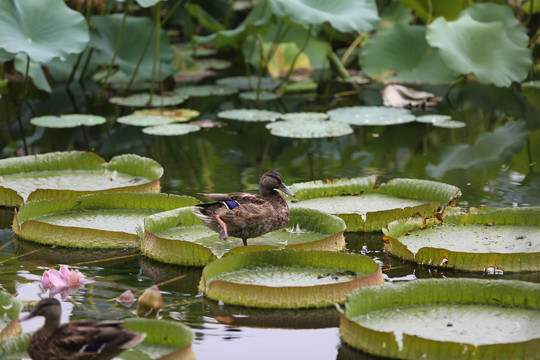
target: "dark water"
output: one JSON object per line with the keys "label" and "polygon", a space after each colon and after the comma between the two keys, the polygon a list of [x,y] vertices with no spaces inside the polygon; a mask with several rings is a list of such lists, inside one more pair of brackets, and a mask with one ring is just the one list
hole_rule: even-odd
{"label": "dark water", "polygon": [[[504,206],[540,205],[540,174],[530,154],[537,154],[540,145],[533,140],[507,154],[499,161],[482,163],[476,168],[449,170],[439,178],[431,178],[426,173],[427,164],[437,164],[440,154],[451,145],[474,142],[480,134],[492,131],[514,113],[514,108],[486,110],[482,103],[455,97],[453,107],[443,102],[435,112],[447,113],[467,122],[468,127],[460,129],[443,129],[419,123],[382,127],[355,128],[354,134],[337,138],[306,140],[272,137],[261,123],[246,123],[216,119],[215,114],[220,110],[253,106],[234,97],[191,99],[180,106],[201,111],[200,119],[220,120],[224,126],[174,138],[142,136],[140,129],[113,123],[114,117],[133,111],[102,103],[91,104],[83,96],[75,97],[74,103],[37,103],[35,108],[65,112],[91,108],[98,113],[105,113],[112,122],[106,129],[88,129],[89,146],[107,159],[118,153],[136,153],[153,158],[161,163],[165,171],[162,181],[163,192],[191,195],[206,192],[257,191],[258,179],[263,172],[274,168],[282,173],[287,184],[317,179],[379,175],[379,182],[401,177],[437,180],[461,187],[463,195],[457,204],[464,207],[481,205]],[[337,311],[333,308],[309,310],[261,310],[223,305],[203,298],[197,290],[201,269],[164,265],[125,251],[91,251],[43,247],[15,239],[9,229],[12,212],[3,210],[0,235],[0,288],[25,300],[37,300],[42,296],[40,287],[34,283],[48,266],[70,264],[80,269],[92,282],[65,298],[63,311],[72,318],[119,319],[134,316],[135,305],[128,309],[111,300],[128,288],[135,292],[174,278],[182,278],[160,286],[164,298],[161,318],[184,322],[193,329],[196,335],[193,347],[197,359],[326,359],[373,358],[342,345],[339,338]],[[475,274],[440,270],[405,263],[384,253],[380,234],[363,234],[351,233],[346,235],[347,251],[365,254],[380,263],[387,281],[408,281],[416,278],[471,277],[509,279],[540,282],[539,272],[498,275]],[[262,104],[261,108],[280,111],[320,111],[329,107],[378,103],[381,98],[368,94],[347,102],[334,99],[315,100],[312,96],[296,96],[275,102]],[[31,145],[34,152],[60,151],[84,147],[81,129],[59,130],[49,129]],[[38,320],[24,324],[24,331],[32,331],[41,325]]]}

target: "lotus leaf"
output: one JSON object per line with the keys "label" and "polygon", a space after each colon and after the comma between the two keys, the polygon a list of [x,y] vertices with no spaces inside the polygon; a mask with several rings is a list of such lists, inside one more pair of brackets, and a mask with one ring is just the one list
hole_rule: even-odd
{"label": "lotus leaf", "polygon": [[245,121],[259,122],[260,121],[273,121],[280,117],[280,113],[272,111],[252,109],[234,109],[232,110],[228,110],[222,111],[217,114],[219,118],[220,117],[225,119]]}
{"label": "lotus leaf", "polygon": [[144,128],[143,131],[146,134],[158,136],[178,136],[183,135],[200,130],[199,126],[191,124],[165,124],[163,125],[158,125]]}
{"label": "lotus leaf", "polygon": [[280,96],[278,94],[266,91],[257,92],[255,91],[248,91],[244,92],[240,92],[239,97],[246,100],[257,101],[270,101],[278,99]]}
{"label": "lotus leaf", "polygon": [[448,22],[442,18],[438,18],[427,28],[426,39],[430,45],[439,49],[443,60],[449,68],[461,74],[474,74],[480,83],[491,84],[501,87],[510,86],[513,81],[521,81],[527,77],[531,64],[530,54],[527,48],[518,45],[511,39],[506,31],[504,23],[500,21],[484,22],[475,20],[469,14],[465,14],[455,21]]}
{"label": "lotus leaf", "polygon": [[302,120],[321,121],[329,119],[329,115],[325,113],[309,112],[300,112],[296,113],[286,113],[281,115],[280,118],[283,120]]}
{"label": "lotus leaf", "polygon": [[307,28],[313,26],[314,33],[318,33],[320,28],[324,23],[328,23],[335,29],[342,32],[350,32],[355,31],[359,33],[368,32],[374,29],[379,20],[376,2],[372,0],[346,0],[329,2],[322,0],[271,0],[269,3],[273,12],[277,15],[289,19],[293,22],[302,25]]}
{"label": "lotus leaf", "polygon": [[401,81],[406,82],[450,83],[460,73],[450,69],[442,60],[438,50],[430,46],[426,40],[426,27],[417,25],[397,24],[393,26],[385,26],[380,28],[367,44],[360,59],[360,64],[365,72],[371,76],[384,76],[381,80],[387,82]]}
{"label": "lotus leaf", "polygon": [[66,58],[69,54],[83,52],[89,40],[88,27],[84,18],[80,13],[69,8],[63,1],[51,0],[5,0],[0,3],[0,47],[8,53],[16,54],[22,51],[35,61],[45,63],[55,58]]}
{"label": "lotus leaf", "polygon": [[347,225],[347,231],[353,231],[374,232],[379,231],[387,224],[395,220],[422,213],[427,217],[433,216],[441,205],[452,205],[461,194],[460,190],[453,186],[428,180],[406,179],[394,179],[375,188],[376,177],[372,176],[363,178],[327,180],[293,184],[290,188],[295,194],[295,201],[290,203],[290,207],[307,207],[330,213],[344,219]]}
{"label": "lotus leaf", "polygon": [[124,116],[117,118],[117,122],[122,124],[143,127],[154,126],[172,123],[175,120],[171,119],[173,118],[156,115],[139,115],[131,114],[133,115]]}
{"label": "lotus leaf", "polygon": [[386,234],[385,248],[391,253],[401,258],[422,264],[471,271],[481,271],[487,273],[497,273],[507,271],[540,271],[540,208],[535,207],[527,208],[472,208],[469,213],[449,208],[441,226],[435,226],[440,222],[420,219],[399,220],[390,224],[382,231]]}
{"label": "lotus leaf", "polygon": [[245,76],[238,76],[236,77],[231,77],[221,78],[215,82],[218,85],[232,87],[241,90],[251,90],[260,86],[260,89],[270,90],[278,86],[278,82],[273,79],[268,77],[264,77],[260,79],[260,85],[258,77],[253,76],[249,77]]}
{"label": "lotus leaf", "polygon": [[158,192],[160,188],[159,180],[163,172],[163,168],[153,160],[135,155],[127,154],[113,157],[109,163],[94,153],[72,151],[74,152],[62,152],[20,157],[0,160],[0,203],[4,206],[19,206],[27,197],[32,200],[55,197],[68,197],[95,192],[123,192],[127,191],[142,192]]}
{"label": "lotus leaf", "polygon": [[197,204],[198,200],[192,197],[162,194],[126,193],[113,193],[109,194],[94,194],[75,197],[68,199],[49,199],[28,202],[22,205],[15,217],[12,229],[17,236],[24,239],[44,244],[84,248],[106,248],[139,247],[139,239],[138,232],[142,233],[142,226],[144,218],[154,213]]}
{"label": "lotus leaf", "polygon": [[429,0],[399,0],[399,2],[408,8],[412,8],[415,14],[425,22],[431,19],[442,17],[448,20],[452,20],[456,18],[467,4],[460,0],[431,1]]}
{"label": "lotus leaf", "polygon": [[100,125],[106,123],[106,119],[102,116],[87,114],[65,114],[58,116],[43,116],[32,118],[30,121],[32,125],[50,128],[72,128],[80,126],[93,126]]}
{"label": "lotus leaf", "polygon": [[311,251],[287,250],[271,250],[260,252],[251,252],[225,257],[206,266],[203,271],[199,288],[206,296],[229,304],[269,308],[298,308],[321,307],[343,302],[349,292],[358,287],[383,284],[382,275],[379,265],[370,258],[357,254],[310,250]]}
{"label": "lotus leaf", "polygon": [[355,348],[378,356],[396,358],[417,358],[426,357],[431,359],[462,358],[535,358],[540,339],[540,332],[532,330],[540,317],[540,285],[513,280],[497,281],[452,278],[454,279],[428,279],[400,283],[389,286],[366,287],[353,291],[347,299],[345,310],[341,312],[340,334],[343,341]]}
{"label": "lotus leaf", "polygon": [[154,95],[150,103],[150,93],[140,93],[124,97],[120,97],[118,96],[109,98],[109,103],[117,104],[122,106],[143,107],[151,106],[154,107],[162,107],[173,106],[178,105],[184,102],[187,98],[187,96],[176,94],[172,94]]}
{"label": "lotus leaf", "polygon": [[225,241],[220,240],[218,234],[205,227],[197,217],[192,213],[190,208],[174,210],[153,215],[145,220],[145,231],[141,247],[142,254],[150,258],[161,262],[191,266],[203,266],[215,260],[222,255],[264,250],[275,248],[308,249],[341,250],[345,247],[343,233],[345,226],[342,220],[333,216],[314,210],[306,209],[292,209],[290,221],[285,229],[273,232],[254,239],[249,239],[249,246],[242,246],[242,239],[230,238]]}
{"label": "lotus leaf", "polygon": [[265,125],[270,131],[272,135],[284,137],[297,138],[313,138],[334,137],[347,135],[353,133],[353,129],[346,123],[343,123],[331,121],[307,120],[300,120],[279,121]]}
{"label": "lotus leaf", "polygon": [[402,124],[414,121],[415,117],[409,110],[400,108],[395,108],[372,106],[353,106],[333,109],[327,112],[330,117],[330,120],[347,123],[352,125],[365,126],[372,126],[389,125]]}
{"label": "lotus leaf", "polygon": [[12,60],[15,56],[16,55],[5,51],[4,49],[0,48],[0,63],[6,62]]}
{"label": "lotus leaf", "polygon": [[521,84],[522,93],[527,99],[529,103],[530,104],[538,109],[540,109],[540,80],[535,80],[531,81],[527,81]]}
{"label": "lotus leaf", "polygon": [[193,97],[220,96],[224,96],[236,94],[239,91],[235,88],[226,86],[216,85],[199,85],[197,86],[185,86],[176,88],[173,92],[183,95]]}
{"label": "lotus leaf", "polygon": [[[30,59],[30,63],[28,75],[32,80],[35,87],[39,89],[48,93],[52,93],[52,89],[44,72],[39,62]],[[28,58],[24,53],[20,53],[16,55],[14,64],[16,70],[25,75]]]}

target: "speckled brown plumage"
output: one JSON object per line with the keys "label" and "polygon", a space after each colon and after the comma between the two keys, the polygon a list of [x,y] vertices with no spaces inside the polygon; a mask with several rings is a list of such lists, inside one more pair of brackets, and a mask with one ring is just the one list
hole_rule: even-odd
{"label": "speckled brown plumage", "polygon": [[[216,202],[209,204],[198,205],[194,209],[193,213],[200,218],[205,225],[220,234],[220,238],[225,239],[229,236],[241,238],[246,246],[248,238],[254,238],[282,228],[289,222],[289,208],[285,200],[276,189],[279,189],[289,195],[294,196],[286,186],[281,175],[275,171],[269,171],[261,177],[259,185],[260,195],[248,193],[214,194],[202,194]],[[227,206],[226,201],[232,201],[239,205],[231,209]],[[224,227],[218,219],[225,223]]]}

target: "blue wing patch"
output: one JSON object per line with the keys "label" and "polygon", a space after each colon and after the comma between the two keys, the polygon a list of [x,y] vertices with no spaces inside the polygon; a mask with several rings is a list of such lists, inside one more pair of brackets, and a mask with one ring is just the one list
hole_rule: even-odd
{"label": "blue wing patch", "polygon": [[222,202],[229,210],[233,209],[239,206],[239,203],[233,200],[227,200]]}

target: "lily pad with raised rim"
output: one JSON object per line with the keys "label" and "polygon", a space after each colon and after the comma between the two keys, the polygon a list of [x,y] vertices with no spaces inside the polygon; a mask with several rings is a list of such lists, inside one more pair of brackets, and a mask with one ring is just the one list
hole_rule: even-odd
{"label": "lily pad with raised rim", "polygon": [[65,115],[55,116],[51,115],[45,116],[35,117],[30,120],[30,123],[35,126],[45,127],[50,128],[72,128],[80,126],[93,126],[100,125],[106,123],[106,119],[102,116],[87,114],[63,114]]}
{"label": "lily pad with raised rim", "polygon": [[204,226],[200,220],[193,214],[191,209],[187,208],[168,211],[148,217],[145,221],[145,231],[141,247],[142,254],[154,260],[166,263],[189,266],[204,266],[224,255],[280,248],[297,249],[343,250],[345,246],[345,241],[343,233],[345,225],[341,219],[315,210],[307,209],[291,209],[289,225],[284,229],[269,233],[257,238],[248,240],[248,246],[243,246],[241,239],[230,238],[225,241],[219,239],[218,234]]}
{"label": "lily pad with raised rim", "polygon": [[456,208],[447,208],[441,224],[439,220],[417,218],[403,219],[389,224],[383,231],[385,235],[385,247],[388,252],[403,259],[421,264],[470,271],[480,271],[486,273],[496,273],[522,271],[540,271],[540,207],[525,207],[521,208],[471,208],[468,213]]}
{"label": "lily pad with raised rim", "polygon": [[73,151],[71,152],[57,152],[12,158],[0,160],[0,205],[13,207],[21,205],[26,199],[31,200],[59,197],[69,197],[98,192],[160,192],[160,178],[163,173],[163,168],[154,160],[131,154],[126,154],[114,157],[108,163],[96,153]]}
{"label": "lily pad with raised rim", "polygon": [[24,203],[15,216],[12,228],[14,234],[23,239],[43,244],[68,247],[89,248],[137,248],[139,244],[144,218],[156,213],[186,206],[191,206],[199,202],[196,198],[186,196],[159,194],[129,193],[111,193],[109,194],[92,194],[67,199],[46,199]]}
{"label": "lily pad with raised rim", "polygon": [[453,204],[461,195],[461,191],[456,187],[446,184],[427,180],[409,179],[394,179],[375,188],[376,176],[359,178],[327,180],[297,183],[290,186],[291,191],[295,192],[295,200],[288,201],[291,208],[304,207],[315,209],[336,215],[344,220],[347,225],[347,231],[352,232],[356,231],[371,232],[379,231],[389,223],[397,219],[404,218],[418,214],[423,214],[427,217],[433,216],[441,205],[446,206]]}
{"label": "lily pad with raised rim", "polygon": [[470,279],[426,279],[381,286],[365,287],[352,292],[347,299],[345,310],[341,312],[340,334],[343,341],[354,348],[382,357],[415,359],[419,358],[440,359],[456,358],[467,359],[487,359],[536,358],[540,337],[537,324],[540,318],[540,285],[531,283],[511,280],[501,281]]}
{"label": "lily pad with raised rim", "polygon": [[357,254],[326,251],[270,250],[261,252],[251,252],[223,258],[204,267],[199,288],[208,297],[228,304],[268,308],[299,308],[322,307],[344,302],[347,295],[358,287],[383,284],[381,268],[374,260],[366,256]]}
{"label": "lily pad with raised rim", "polygon": [[409,110],[401,108],[396,108],[377,106],[353,106],[333,109],[327,112],[331,120],[359,126],[382,126],[402,124],[414,121],[416,118]]}
{"label": "lily pad with raised rim", "polygon": [[318,138],[335,137],[347,135],[353,133],[353,129],[346,123],[330,121],[310,120],[300,120],[293,120],[279,121],[268,124],[266,126],[270,131],[272,135],[291,138]]}
{"label": "lily pad with raised rim", "polygon": [[165,94],[162,96],[158,94],[154,94],[150,103],[150,93],[139,93],[141,94],[136,94],[125,97],[116,96],[109,99],[109,102],[115,104],[123,106],[142,107],[146,107],[150,106],[155,107],[160,107],[175,106],[180,104],[184,102],[188,97],[183,95],[177,94]]}
{"label": "lily pad with raised rim", "polygon": [[279,118],[281,114],[277,112],[265,110],[249,109],[234,109],[232,110],[228,110],[222,111],[217,114],[220,118],[232,120],[249,121],[253,122],[268,121],[274,121]]}
{"label": "lily pad with raised rim", "polygon": [[163,125],[158,125],[144,128],[142,131],[146,134],[157,136],[176,136],[185,135],[192,132],[199,131],[200,127],[196,125],[190,124],[165,124]]}

